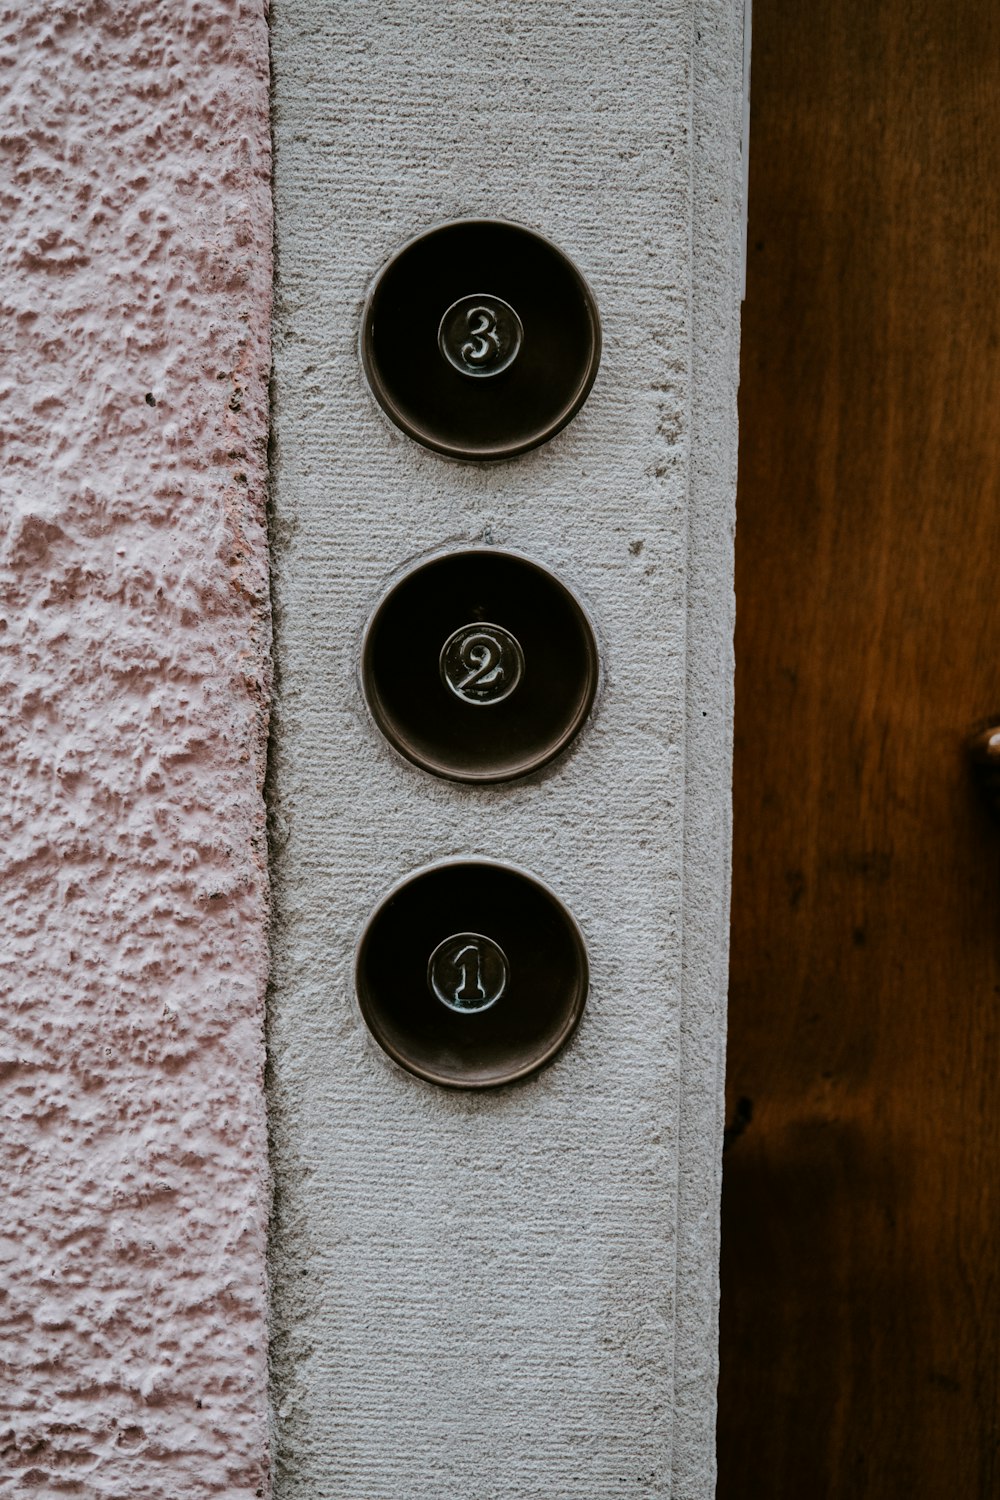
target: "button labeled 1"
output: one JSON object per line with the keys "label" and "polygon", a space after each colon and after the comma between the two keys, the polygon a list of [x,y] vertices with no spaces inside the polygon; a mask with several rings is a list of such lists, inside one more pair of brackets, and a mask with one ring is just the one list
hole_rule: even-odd
{"label": "button labeled 1", "polygon": [[578,926],[558,897],[540,880],[513,866],[483,859],[456,859],[435,864],[415,873],[390,892],[371,915],[358,946],[355,984],[362,1016],[381,1048],[404,1068],[426,1080],[456,1088],[485,1088],[516,1080],[547,1064],[567,1042],[582,1015],[589,985],[586,948]]}
{"label": "button labeled 1", "polygon": [[461,933],[447,938],[434,949],[428,964],[428,982],[434,994],[450,1009],[463,1014],[483,1011],[498,1001],[506,988],[509,972],[506,956],[496,942],[481,934]]}

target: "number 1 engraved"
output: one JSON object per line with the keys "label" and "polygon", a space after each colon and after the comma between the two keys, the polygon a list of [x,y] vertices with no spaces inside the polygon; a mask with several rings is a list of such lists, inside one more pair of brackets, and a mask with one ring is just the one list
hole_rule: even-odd
{"label": "number 1 engraved", "polygon": [[[483,984],[482,973],[482,956],[478,941],[467,945],[454,957],[453,962],[460,972],[461,981],[454,997],[456,1002],[478,1006],[486,999],[486,991]],[[474,983],[470,984],[469,975],[470,967],[475,973]],[[471,964],[465,961],[471,956]]]}
{"label": "number 1 engraved", "polygon": [[486,1010],[500,998],[507,986],[509,971],[506,955],[496,942],[484,935],[470,932],[460,932],[447,938],[435,948],[428,961],[427,978],[431,992],[449,1009],[461,1014],[472,1014]]}

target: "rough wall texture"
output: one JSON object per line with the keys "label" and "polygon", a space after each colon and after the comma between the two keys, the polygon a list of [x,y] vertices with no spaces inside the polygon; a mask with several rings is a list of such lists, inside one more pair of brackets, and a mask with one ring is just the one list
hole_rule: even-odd
{"label": "rough wall texture", "polygon": [[3,843],[2,1039],[4,1207],[2,1239],[0,1493],[161,1499],[219,1495],[238,1500],[267,1492],[264,1259],[267,1194],[261,1013],[266,954],[266,878],[261,787],[268,709],[269,612],[263,515],[269,350],[270,235],[267,26],[261,0],[179,0],[168,6],[112,0],[37,0],[2,7],[0,163],[4,225],[0,430],[4,443],[2,588],[3,780],[9,808]]}
{"label": "rough wall texture", "polygon": [[[272,1257],[279,1494],[286,1500],[609,1500],[702,1500],[711,1494],[721,1038],[725,942],[741,68],[742,8],[728,0],[472,0],[417,8],[400,0],[280,0],[274,15],[278,251],[274,489],[280,688],[273,790],[278,913],[271,1028],[277,1209]],[[492,468],[455,466],[413,445],[388,424],[366,390],[356,355],[360,308],[368,281],[396,246],[425,225],[464,214],[502,215],[542,230],[573,256],[596,291],[606,336],[602,368],[587,404],[568,429],[536,453]],[[604,681],[593,719],[568,757],[527,782],[486,790],[439,783],[393,756],[368,719],[355,678],[359,632],[390,576],[416,554],[464,541],[513,546],[553,568],[587,603],[601,635]],[[474,1098],[440,1091],[394,1069],[368,1038],[353,996],[352,949],[371,905],[403,874],[438,857],[466,852],[513,859],[553,885],[581,923],[592,959],[592,996],[579,1034],[551,1068],[527,1083]]]}

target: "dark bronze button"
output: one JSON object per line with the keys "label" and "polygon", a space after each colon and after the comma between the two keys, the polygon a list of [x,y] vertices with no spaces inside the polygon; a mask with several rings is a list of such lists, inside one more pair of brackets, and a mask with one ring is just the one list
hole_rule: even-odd
{"label": "dark bronze button", "polygon": [[436,947],[428,962],[428,982],[433,993],[448,1008],[460,1013],[469,1013],[487,1009],[503,996],[509,976],[509,965],[505,954],[498,944],[483,934],[463,932],[449,936]]}
{"label": "dark bronze button", "polygon": [[565,749],[584,723],[592,704],[599,674],[595,635],[581,606],[567,588],[543,567],[519,556],[489,548],[471,548],[438,556],[416,566],[389,590],[368,625],[362,649],[361,674],[365,694],[375,721],[394,747],[414,763],[433,774],[464,782],[496,782],[523,776],[542,767]]}
{"label": "dark bronze button", "polygon": [[378,1043],[398,1064],[426,1080],[456,1088],[486,1088],[519,1079],[550,1061],[570,1037],[582,1014],[589,986],[586,947],[576,922],[554,893],[539,880],[512,866],[482,859],[462,859],[438,863],[411,876],[383,900],[369,919],[359,945],[356,967],[357,992],[362,1015]]}
{"label": "dark bronze button", "polygon": [[545,238],[519,225],[499,220],[466,219],[449,222],[424,233],[402,248],[382,270],[369,296],[363,318],[361,348],[363,364],[373,392],[388,415],[403,431],[428,447],[455,458],[480,461],[513,457],[553,437],[580,409],[596,377],[601,348],[600,325],[594,297],[573,262]]}
{"label": "dark bronze button", "polygon": [[523,326],[515,310],[500,298],[485,293],[460,298],[443,316],[438,333],[438,345],[445,358],[462,375],[474,378],[491,377],[507,370],[519,354],[523,340]]}

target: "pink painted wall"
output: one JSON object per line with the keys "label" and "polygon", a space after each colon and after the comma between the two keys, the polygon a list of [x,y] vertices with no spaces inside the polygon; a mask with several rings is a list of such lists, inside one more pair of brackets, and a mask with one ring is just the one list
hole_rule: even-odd
{"label": "pink painted wall", "polygon": [[268,1188],[262,1082],[267,895],[262,790],[268,707],[269,616],[264,519],[271,235],[267,27],[263,0],[10,0],[0,8],[0,163],[4,232],[0,433],[4,443],[0,655],[4,801],[0,1039],[4,1203],[0,1242],[0,1493],[128,1497],[258,1497],[267,1493],[265,1246]]}

